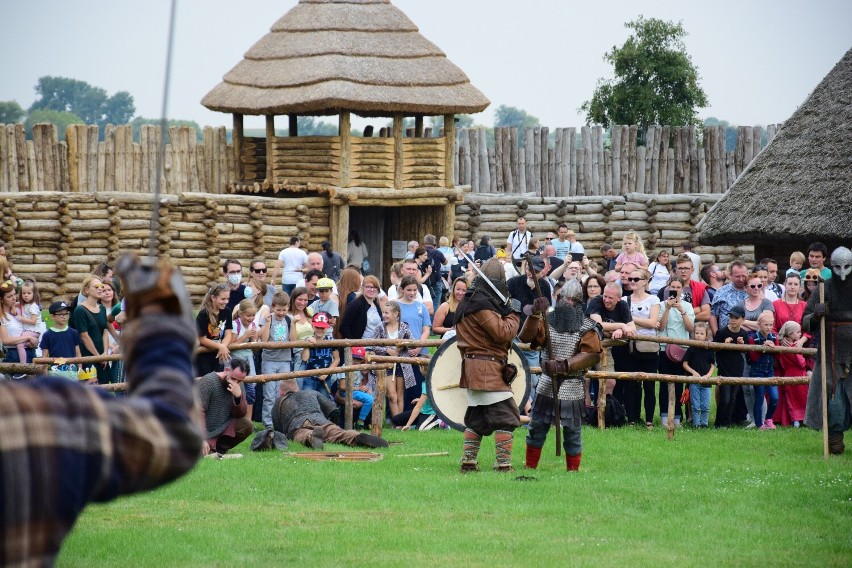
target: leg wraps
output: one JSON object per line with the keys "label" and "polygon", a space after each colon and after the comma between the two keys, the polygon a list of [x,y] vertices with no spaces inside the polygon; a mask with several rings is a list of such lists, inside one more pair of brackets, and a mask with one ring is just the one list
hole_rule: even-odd
{"label": "leg wraps", "polygon": [[481,437],[472,430],[466,427],[463,437],[463,449],[462,464],[476,464],[481,442]]}
{"label": "leg wraps", "polygon": [[572,455],[566,455],[566,467],[568,472],[575,471],[579,471],[580,465],[582,454]]}
{"label": "leg wraps", "polygon": [[513,439],[512,431],[498,430],[494,432],[495,442],[495,450],[497,466],[499,468],[507,468],[511,467],[511,459]]}
{"label": "leg wraps", "polygon": [[525,467],[532,469],[536,468],[539,462],[543,448],[527,445],[526,448]]}

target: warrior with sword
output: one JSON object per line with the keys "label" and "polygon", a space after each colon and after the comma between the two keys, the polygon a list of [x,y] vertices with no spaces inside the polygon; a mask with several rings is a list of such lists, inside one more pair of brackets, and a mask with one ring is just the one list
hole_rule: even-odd
{"label": "warrior with sword", "polygon": [[467,408],[464,419],[465,424],[461,473],[478,471],[478,455],[482,437],[494,434],[496,453],[495,471],[512,472],[511,457],[514,429],[520,425],[520,413],[510,384],[518,370],[508,362],[508,354],[519,327],[518,304],[510,301],[503,265],[495,257],[482,264],[481,270],[470,262],[478,274],[456,310],[456,335],[458,348],[462,356],[460,387],[467,389]]}
{"label": "warrior with sword", "polygon": [[564,435],[563,445],[566,455],[566,465],[569,472],[579,470],[582,454],[581,430],[584,416],[585,370],[600,362],[602,330],[598,324],[584,315],[582,287],[578,280],[572,279],[567,281],[558,294],[555,309],[548,313],[547,298],[536,298],[533,304],[533,314],[527,318],[519,335],[521,341],[530,343],[531,348],[545,347],[541,361],[543,372],[536,388],[536,395],[533,403],[529,433],[526,439],[526,467],[533,469],[537,467],[546,438],[551,426],[557,427],[556,455],[560,453],[560,424]]}

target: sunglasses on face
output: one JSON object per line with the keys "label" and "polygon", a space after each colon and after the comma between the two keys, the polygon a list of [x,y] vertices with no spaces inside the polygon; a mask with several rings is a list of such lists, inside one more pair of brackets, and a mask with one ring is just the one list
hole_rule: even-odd
{"label": "sunglasses on face", "polygon": [[370,285],[366,285],[365,287],[364,285],[364,290],[377,290],[378,288],[374,286]]}
{"label": "sunglasses on face", "polygon": [[753,289],[761,289],[763,288],[763,284],[750,284],[749,287]]}
{"label": "sunglasses on face", "polygon": [[809,276],[805,277],[806,282],[807,281],[813,281],[815,282],[819,279],[815,276]]}
{"label": "sunglasses on face", "polygon": [[105,287],[103,284],[93,284],[92,283],[91,288],[97,289],[101,289]]}
{"label": "sunglasses on face", "polygon": [[267,268],[257,268],[253,270],[253,272],[258,273],[263,273],[263,274],[267,273]]}
{"label": "sunglasses on face", "polygon": [[634,277],[630,277],[626,279],[629,282],[636,282],[643,281],[646,279],[642,278]]}

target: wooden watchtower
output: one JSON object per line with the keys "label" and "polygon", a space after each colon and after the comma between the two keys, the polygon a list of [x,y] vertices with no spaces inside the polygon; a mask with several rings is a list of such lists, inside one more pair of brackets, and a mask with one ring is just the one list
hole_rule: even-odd
{"label": "wooden watchtower", "polygon": [[[455,114],[481,112],[490,101],[470,83],[465,73],[452,63],[438,47],[421,35],[413,22],[387,0],[300,0],[247,53],[201,101],[209,109],[233,114],[233,141],[241,180],[230,187],[233,192],[286,191],[288,195],[325,193],[329,196],[331,240],[336,250],[345,251],[350,228],[358,230],[370,249],[371,259],[389,265],[391,241],[421,239],[425,233],[452,236],[456,203],[462,196],[454,181]],[[297,117],[338,115],[338,136],[298,136]],[[392,117],[392,126],[360,137],[350,134],[352,113],[362,117]],[[246,115],[266,116],[266,137],[245,138],[242,119]],[[434,136],[423,125],[426,116],[442,116],[444,127]],[[288,137],[276,136],[275,117],[288,116]],[[414,129],[404,129],[404,119],[414,117]]]}

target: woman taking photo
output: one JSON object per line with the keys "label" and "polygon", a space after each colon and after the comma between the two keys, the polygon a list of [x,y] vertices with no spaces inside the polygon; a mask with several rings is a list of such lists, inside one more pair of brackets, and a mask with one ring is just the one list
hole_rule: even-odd
{"label": "woman taking photo", "polygon": [[424,247],[420,246],[415,249],[414,253],[414,259],[416,260],[419,271],[419,276],[416,277],[419,284],[425,284],[431,275],[433,269],[432,264],[429,260],[428,253]]}
{"label": "woman taking photo", "polygon": [[453,335],[445,336],[449,331],[454,330],[455,320],[455,312],[459,302],[463,299],[468,287],[466,279],[461,277],[454,281],[447,301],[441,304],[435,314],[433,321],[432,331],[436,334],[441,336],[447,339]]}
{"label": "woman taking photo", "polygon": [[[657,343],[641,342],[641,336],[655,336],[659,325],[660,303],[658,298],[647,293],[646,288],[648,284],[649,275],[647,271],[641,268],[632,272],[627,278],[632,291],[632,295],[622,298],[628,302],[636,329],[636,341],[632,342],[632,351],[628,359],[628,371],[650,373],[655,373],[657,369],[659,347]],[[654,414],[656,410],[655,381],[625,381],[623,393],[628,422],[639,422],[643,392],[644,396],[645,426],[652,427]]]}
{"label": "woman taking photo", "polygon": [[203,376],[209,373],[223,370],[225,362],[230,359],[229,346],[233,340],[232,327],[232,314],[226,308],[230,298],[230,291],[228,283],[220,283],[210,288],[202,301],[202,307],[196,317],[196,328],[200,346],[208,349],[198,353],[196,357],[196,366],[198,375]]}
{"label": "woman taking photo", "polygon": [[[110,334],[117,339],[117,334],[114,328],[108,324],[106,308],[99,302],[105,286],[100,279],[90,275],[84,279],[80,293],[85,300],[74,309],[71,319],[71,324],[80,333],[81,347],[81,353],[82,357],[106,355]],[[99,384],[109,384],[110,376],[107,362],[94,364],[97,374],[97,380]]]}
{"label": "woman taking photo", "polygon": [[[19,314],[17,310],[18,296],[15,283],[10,280],[5,280],[0,287],[0,340],[6,352],[5,363],[31,363],[35,353],[35,348],[38,344],[38,339],[24,334],[23,324],[18,318]],[[26,361],[21,361],[16,347],[20,344],[25,345]],[[13,378],[24,378],[25,376],[16,376]]]}
{"label": "woman taking photo", "polygon": [[[664,294],[666,299],[663,303],[659,326],[661,336],[683,339],[689,339],[694,326],[695,313],[691,303],[683,301],[683,293],[684,287],[689,285],[689,278],[680,278],[676,274],[670,278]],[[683,375],[687,374],[681,361],[672,360],[669,356],[666,348],[667,344],[660,344],[658,368],[660,374]],[[666,426],[668,422],[669,390],[667,382],[660,382],[659,405],[662,425]],[[679,402],[683,393],[684,383],[676,382],[675,387],[675,427],[679,426],[682,418],[682,408]]]}

